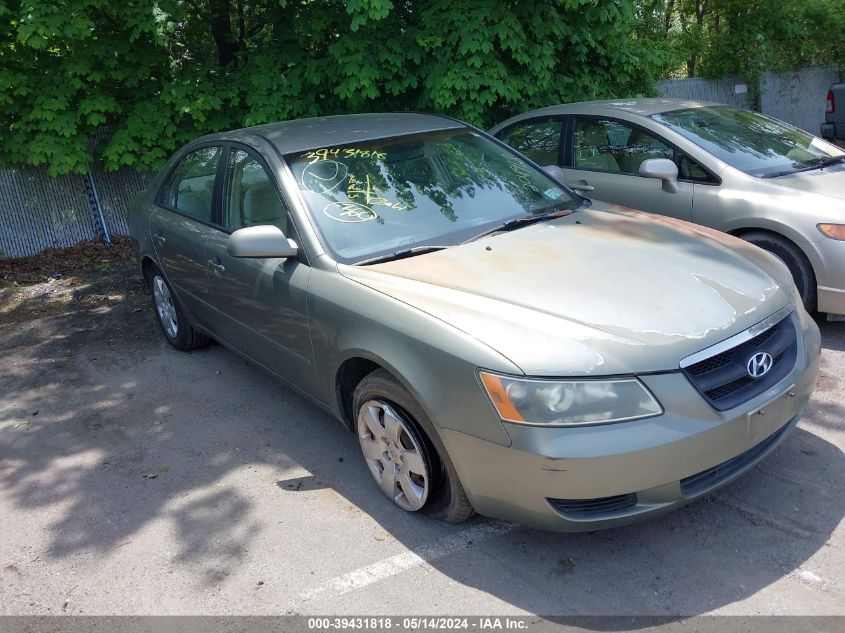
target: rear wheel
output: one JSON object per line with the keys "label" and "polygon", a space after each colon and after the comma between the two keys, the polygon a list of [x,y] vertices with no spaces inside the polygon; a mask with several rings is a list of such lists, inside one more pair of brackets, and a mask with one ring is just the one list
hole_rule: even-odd
{"label": "rear wheel", "polygon": [[209,342],[209,338],[195,330],[188,321],[178,301],[169,284],[157,267],[153,266],[149,270],[147,276],[149,286],[157,319],[163,334],[169,343],[175,348],[181,351],[189,351],[204,346]]}
{"label": "rear wheel", "polygon": [[790,241],[775,234],[761,231],[755,231],[739,236],[744,240],[766,250],[780,259],[789,269],[806,309],[812,312],[816,307],[817,291],[814,273],[811,265],[804,254]]}
{"label": "rear wheel", "polygon": [[396,505],[406,511],[420,512],[448,522],[461,522],[473,515],[473,509],[459,481],[453,465],[439,440],[431,441],[434,434],[433,426],[412,396],[388,372],[380,369],[366,376],[356,388],[353,400],[353,410],[356,414],[355,428],[366,464],[383,493]]}

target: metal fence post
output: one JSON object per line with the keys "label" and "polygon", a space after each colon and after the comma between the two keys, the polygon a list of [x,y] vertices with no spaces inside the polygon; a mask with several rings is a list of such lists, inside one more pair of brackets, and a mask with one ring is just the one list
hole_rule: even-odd
{"label": "metal fence post", "polygon": [[94,171],[90,163],[84,179],[86,194],[95,224],[98,228],[103,238],[103,243],[107,248],[110,244],[110,238],[108,228],[106,224],[94,176]]}

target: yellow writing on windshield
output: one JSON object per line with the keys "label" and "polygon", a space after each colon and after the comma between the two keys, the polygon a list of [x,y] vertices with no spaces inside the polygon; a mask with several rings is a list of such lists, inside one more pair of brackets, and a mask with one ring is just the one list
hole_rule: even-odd
{"label": "yellow writing on windshield", "polygon": [[323,213],[330,218],[337,221],[347,223],[358,223],[370,221],[378,219],[378,214],[370,208],[364,205],[354,202],[331,202],[324,207]]}
{"label": "yellow writing on windshield", "polygon": [[398,211],[405,211],[409,209],[408,205],[397,202],[391,201],[380,195],[381,191],[374,186],[369,175],[366,176],[365,182],[361,182],[354,175],[350,174],[347,190],[347,195],[350,199],[357,200],[361,200],[368,205],[376,205],[385,206]]}
{"label": "yellow writing on windshield", "polygon": [[386,157],[386,153],[378,150],[369,150],[357,148],[322,148],[322,149],[310,151],[305,154],[304,158],[311,160],[310,164],[323,160],[330,160],[333,158],[365,158],[370,157],[379,160],[384,160]]}

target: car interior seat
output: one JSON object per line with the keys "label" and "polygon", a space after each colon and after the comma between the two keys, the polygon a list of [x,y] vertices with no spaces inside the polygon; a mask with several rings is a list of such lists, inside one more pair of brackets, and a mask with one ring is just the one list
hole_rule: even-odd
{"label": "car interior seat", "polygon": [[622,161],[623,172],[637,174],[641,165],[644,160],[658,158],[665,158],[672,159],[671,153],[661,147],[655,139],[645,132],[638,129],[633,129],[626,144],[625,152]]}
{"label": "car interior seat", "polygon": [[287,216],[282,206],[277,193],[269,181],[263,179],[245,187],[242,210],[241,226],[246,227],[260,225],[275,225],[288,235]]}
{"label": "car interior seat", "polygon": [[576,150],[574,160],[574,166],[616,172],[620,171],[619,164],[611,152],[606,130],[602,122],[587,122],[581,129],[582,138],[581,143],[576,144]]}
{"label": "car interior seat", "polygon": [[177,208],[192,217],[210,219],[210,214],[213,196],[214,175],[183,179],[179,184],[176,203]]}

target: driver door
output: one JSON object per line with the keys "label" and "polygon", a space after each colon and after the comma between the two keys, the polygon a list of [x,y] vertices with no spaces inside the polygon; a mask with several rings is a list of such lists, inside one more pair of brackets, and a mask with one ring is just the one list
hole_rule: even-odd
{"label": "driver door", "polygon": [[245,227],[271,224],[279,227],[285,235],[301,245],[279,192],[275,179],[264,160],[253,150],[233,145],[228,152],[223,183],[222,225],[206,242],[207,263],[211,277],[217,317],[214,330],[223,342],[240,351],[293,385],[308,390],[315,389],[315,368],[309,332],[306,296],[311,270],[301,254],[298,258],[235,258],[227,253],[227,240],[232,231]]}

